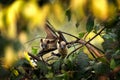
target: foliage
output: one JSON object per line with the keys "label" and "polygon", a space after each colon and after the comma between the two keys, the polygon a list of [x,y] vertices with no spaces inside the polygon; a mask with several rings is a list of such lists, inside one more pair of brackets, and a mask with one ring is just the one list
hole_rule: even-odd
{"label": "foliage", "polygon": [[[6,1],[2,0],[0,2],[0,60],[0,79],[5,80],[119,80],[120,78],[120,35],[119,37],[120,31],[120,0],[99,0],[101,1],[95,0],[29,0],[31,1],[23,0],[10,0]],[[43,36],[42,29],[46,22],[49,22],[49,24],[57,34],[60,32],[64,36],[67,41],[68,53],[64,59],[61,55],[57,53],[53,54],[53,50],[49,50],[48,53],[42,51],[40,47],[34,45],[38,44],[39,46],[40,42],[35,42],[35,39],[31,40],[29,39],[36,37],[35,35]],[[77,31],[73,33],[68,31],[72,31],[77,28]],[[101,42],[100,43],[100,38],[105,41]],[[42,56],[38,55],[42,52]],[[64,32],[65,29],[69,32]],[[73,35],[75,33],[78,35]],[[89,35],[93,33],[94,35]],[[96,37],[98,39],[95,41]],[[25,50],[27,46],[27,51]],[[102,46],[102,48],[98,46]]]}

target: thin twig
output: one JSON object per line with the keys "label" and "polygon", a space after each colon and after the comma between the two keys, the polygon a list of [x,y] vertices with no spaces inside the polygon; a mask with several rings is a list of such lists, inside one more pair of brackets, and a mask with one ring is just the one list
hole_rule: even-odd
{"label": "thin twig", "polygon": [[[38,37],[34,38],[24,43],[25,46],[27,43],[28,45],[29,46],[25,48],[28,49],[32,43],[32,41],[33,41],[40,38],[46,38],[44,37]],[[29,44],[28,44],[28,43],[29,43]]]}
{"label": "thin twig", "polygon": [[30,53],[27,54],[32,57],[34,59],[38,61],[42,61],[37,57],[35,56]]}
{"label": "thin twig", "polygon": [[85,40],[86,38],[89,34],[90,33],[86,33],[83,39]]}
{"label": "thin twig", "polygon": [[94,60],[97,60],[95,56],[91,50],[87,47],[87,48],[92,56],[94,56],[92,57],[96,59]]}
{"label": "thin twig", "polygon": [[[92,41],[96,36],[94,36],[95,37],[89,40],[89,42],[87,42],[83,45],[89,44],[101,52],[104,53],[105,52],[98,48],[97,47],[90,43],[90,41]],[[81,39],[73,35],[62,31],[58,31],[64,34],[68,35],[73,37],[76,38],[77,40],[81,40]],[[104,29],[103,29],[99,32],[99,35]],[[69,44],[68,42],[67,44]],[[98,35],[97,35],[98,36]]]}
{"label": "thin twig", "polygon": [[[67,58],[74,52],[79,49],[85,45],[87,45],[85,46],[89,49],[93,49],[92,50],[96,55],[97,57],[101,57],[101,56],[98,51],[94,49],[96,47],[89,45],[91,44],[87,44],[91,41],[101,33],[105,28],[104,26],[103,30],[102,28],[100,32],[97,33],[99,34],[97,34],[92,38],[90,40],[86,42],[83,40],[82,41],[80,38],[78,42],[83,44],[83,45],[74,50],[69,54],[68,54]],[[74,37],[78,38],[75,36],[74,36]],[[76,40],[75,42],[77,42]],[[65,34],[66,34],[66,33],[65,32]],[[70,35],[71,35],[71,34],[70,33]],[[72,36],[73,36],[73,35],[72,34]]]}
{"label": "thin twig", "polygon": [[60,32],[67,35],[71,36],[77,39],[81,39],[71,34],[61,31],[57,31],[55,32]]}
{"label": "thin twig", "polygon": [[82,45],[80,46],[68,54],[66,58],[67,58],[73,53],[82,47],[84,46]]}
{"label": "thin twig", "polygon": [[86,44],[87,43],[87,42],[83,40],[79,40],[78,43],[80,43],[84,45],[85,45],[85,43],[87,48],[88,48],[92,50],[97,57],[99,57],[104,56],[100,54],[97,49],[90,45],[90,44]]}
{"label": "thin twig", "polygon": [[46,38],[44,37],[37,37],[35,38],[34,38],[24,43],[25,44],[26,44],[37,39],[42,38]]}
{"label": "thin twig", "polygon": [[38,58],[40,56],[42,56],[48,53],[57,49],[58,48],[51,48],[53,49],[43,50],[39,51],[38,56],[37,54]]}
{"label": "thin twig", "polygon": [[88,41],[85,43],[85,45],[91,41],[99,35],[100,35],[103,30],[106,28],[104,27],[99,31],[101,32],[99,32],[93,37]]}
{"label": "thin twig", "polygon": [[[30,53],[27,54],[32,57],[34,59],[38,61],[40,61],[48,65],[50,65],[43,60],[40,60],[39,58],[35,56]],[[41,58],[42,58],[42,57],[41,56]]]}

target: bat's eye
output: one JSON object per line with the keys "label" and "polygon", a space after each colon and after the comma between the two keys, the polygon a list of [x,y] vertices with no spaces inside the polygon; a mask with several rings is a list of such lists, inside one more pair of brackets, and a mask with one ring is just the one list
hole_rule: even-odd
{"label": "bat's eye", "polygon": [[43,39],[40,39],[40,42],[43,42]]}
{"label": "bat's eye", "polygon": [[41,44],[41,48],[42,47],[45,45]]}

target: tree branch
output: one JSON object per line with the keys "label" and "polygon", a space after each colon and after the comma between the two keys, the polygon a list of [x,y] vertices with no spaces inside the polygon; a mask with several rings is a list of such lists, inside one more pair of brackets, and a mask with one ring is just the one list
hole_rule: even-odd
{"label": "tree branch", "polygon": [[[64,33],[74,37],[78,39],[79,40],[73,41],[75,42],[72,41],[71,43],[77,42],[83,44],[83,45],[72,51],[67,57],[68,58],[71,54],[85,45],[86,45],[86,47],[92,51],[97,57],[102,57],[104,55],[101,54],[96,50],[97,48],[91,45],[90,44],[89,42],[93,40],[93,39],[99,35],[100,35],[100,34],[105,28],[105,27],[101,29],[100,32],[99,32],[92,38],[88,41],[87,42],[81,39],[80,39],[77,37],[67,33]],[[100,49],[100,51],[101,51],[101,50]],[[103,52],[103,51],[102,50],[102,52]],[[92,54],[91,53],[91,55],[92,55]]]}
{"label": "tree branch", "polygon": [[[84,45],[89,44],[101,52],[104,53],[105,52],[98,48],[97,47],[90,43],[90,41],[92,41],[94,38],[97,37],[105,28],[102,29],[100,32],[87,42]],[[60,32],[64,34],[68,35],[73,37],[76,38],[77,40],[81,40],[81,39],[73,35],[62,31],[59,31]],[[74,41],[73,42],[69,42],[67,44],[71,44],[74,43]],[[57,31],[58,32],[58,31]]]}
{"label": "tree branch", "polygon": [[58,48],[54,48],[46,50],[41,50],[38,54],[37,56],[39,57],[44,55],[48,53],[57,49]]}

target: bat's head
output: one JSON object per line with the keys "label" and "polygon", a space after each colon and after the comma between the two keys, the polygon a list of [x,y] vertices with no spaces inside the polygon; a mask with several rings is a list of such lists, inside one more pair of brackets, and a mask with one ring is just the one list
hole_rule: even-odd
{"label": "bat's head", "polygon": [[62,41],[58,44],[61,44],[58,46],[62,49],[65,49],[66,47],[66,42],[64,41]]}
{"label": "bat's head", "polygon": [[48,45],[50,41],[47,39],[41,39],[40,42],[41,42],[41,46],[43,50],[47,50],[49,47],[49,45]]}

